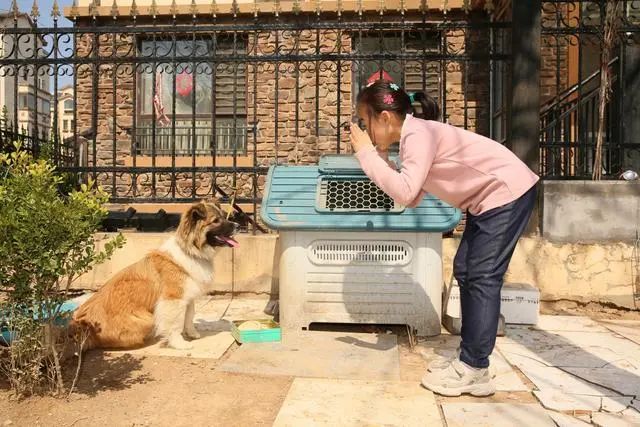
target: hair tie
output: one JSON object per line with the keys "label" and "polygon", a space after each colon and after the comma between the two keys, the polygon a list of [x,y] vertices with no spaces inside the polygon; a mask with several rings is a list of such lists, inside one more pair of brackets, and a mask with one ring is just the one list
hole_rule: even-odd
{"label": "hair tie", "polygon": [[394,83],[391,83],[390,86],[390,88],[394,90],[394,91],[398,91],[400,89],[398,85]]}
{"label": "hair tie", "polygon": [[416,93],[414,92],[410,92],[412,93],[408,93],[409,98],[411,103],[414,103],[416,101],[415,98]]}
{"label": "hair tie", "polygon": [[393,103],[393,96],[390,94],[386,94],[385,96],[384,94],[383,102],[387,105],[392,105]]}

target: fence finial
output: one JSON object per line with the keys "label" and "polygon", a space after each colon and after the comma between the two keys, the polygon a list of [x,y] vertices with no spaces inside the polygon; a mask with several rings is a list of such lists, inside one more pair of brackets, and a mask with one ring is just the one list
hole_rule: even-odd
{"label": "fence finial", "polygon": [[152,0],[151,5],[149,9],[149,13],[152,17],[154,20],[158,14],[158,8],[156,0]]}
{"label": "fence finial", "polygon": [[117,2],[117,0],[113,0],[112,6],[110,11],[111,15],[114,20],[118,18],[119,12]]}
{"label": "fence finial", "polygon": [[239,6],[237,0],[233,0],[232,3],[231,11],[233,15],[234,18],[236,18],[239,12]]}
{"label": "fence finial", "polygon": [[99,17],[98,5],[96,4],[96,0],[92,0],[89,6],[89,14],[95,19],[98,15]]}
{"label": "fence finial", "polygon": [[323,0],[315,0],[316,8],[316,14],[319,15],[320,15],[321,11],[322,11],[321,2]]}
{"label": "fence finial", "polygon": [[301,12],[301,8],[299,0],[294,0],[292,7],[292,10],[295,15],[297,15]]}
{"label": "fence finial", "polygon": [[421,0],[420,3],[419,11],[424,14],[425,13],[428,11],[428,7],[427,2],[426,0]]}
{"label": "fence finial", "polygon": [[73,1],[70,13],[70,17],[75,20],[79,15],[77,0],[73,0]]}
{"label": "fence finial", "polygon": [[33,0],[30,16],[31,16],[33,20],[37,22],[38,18],[40,17],[40,13],[39,9],[38,2],[37,0]]}
{"label": "fence finial", "polygon": [[274,0],[274,12],[276,17],[279,17],[280,13],[280,1],[278,0]]}
{"label": "fence finial", "polygon": [[137,5],[136,0],[132,0],[132,2],[129,13],[131,17],[135,20],[137,17],[139,13],[139,11]]}
{"label": "fence finial", "polygon": [[357,7],[358,15],[361,16],[362,16],[363,12],[363,5],[362,0],[357,0]]}
{"label": "fence finial", "polygon": [[190,12],[194,20],[197,17],[198,13],[198,7],[195,0],[193,0],[191,1]]}
{"label": "fence finial", "polygon": [[175,19],[178,14],[178,7],[176,1],[177,0],[172,0],[172,2],[170,8],[170,14],[171,14],[173,19]]}
{"label": "fence finial", "polygon": [[381,16],[383,15],[386,9],[385,0],[379,0],[378,5],[378,11]]}
{"label": "fence finial", "polygon": [[494,11],[495,10],[495,6],[493,0],[486,0],[485,4],[485,8],[484,6],[486,12],[491,15]]}
{"label": "fence finial", "polygon": [[218,8],[216,0],[212,0],[211,3],[210,7],[210,11],[212,15],[213,18],[217,18]]}
{"label": "fence finial", "polygon": [[11,9],[13,16],[14,20],[17,20],[20,13],[16,0],[12,0]]}
{"label": "fence finial", "polygon": [[470,0],[463,0],[462,10],[467,14],[470,13],[471,9],[471,4]]}
{"label": "fence finial", "polygon": [[59,19],[58,18],[61,16],[60,8],[58,2],[58,0],[54,0],[52,7],[51,16],[54,20],[54,21]]}
{"label": "fence finial", "polygon": [[450,11],[450,8],[448,0],[443,0],[442,10],[445,15]]}

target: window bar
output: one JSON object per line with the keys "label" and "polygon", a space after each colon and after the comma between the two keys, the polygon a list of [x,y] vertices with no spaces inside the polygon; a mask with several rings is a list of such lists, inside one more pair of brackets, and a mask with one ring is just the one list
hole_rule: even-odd
{"label": "window bar", "polygon": [[[253,165],[255,169],[258,166],[257,151],[257,131],[258,127],[257,122],[257,75],[258,63],[254,62],[252,66],[253,85],[252,96],[253,105],[252,109],[253,113],[252,125],[253,143]],[[253,234],[256,234],[257,228],[257,209],[258,187],[258,182],[257,173],[253,173],[253,210],[252,214],[253,218],[252,230]],[[256,29],[255,33],[253,46],[257,51],[258,33]],[[298,108],[296,108],[296,118],[298,113]],[[257,57],[257,52],[253,52]],[[295,105],[298,105],[297,101]]]}
{"label": "window bar", "polygon": [[337,135],[336,153],[341,154],[341,133],[342,129],[341,122],[341,85],[342,67],[342,63],[340,58],[342,54],[342,29],[340,25],[342,22],[341,0],[338,9],[338,25],[339,25],[337,37],[338,58],[336,61],[337,83],[336,92],[337,104],[336,111],[337,115],[336,120],[336,129]]}
{"label": "window bar", "polygon": [[[192,78],[192,85],[191,108],[192,112],[191,119],[191,132],[192,162],[192,183],[191,198],[196,200],[196,165],[197,145],[198,141],[197,137],[196,120],[196,104],[197,82],[197,71],[198,63],[194,60],[192,63],[192,68],[191,72]],[[192,31],[192,48],[191,53],[193,57],[198,56],[197,51],[196,34],[195,30],[197,22],[196,21],[196,15],[193,13],[192,24],[194,29]],[[174,118],[173,122],[175,123],[176,113],[174,109]]]}
{"label": "window bar", "polygon": [[[16,62],[13,66],[14,72],[14,82],[13,87],[14,97],[13,95],[14,103],[13,126],[14,138],[19,134],[19,112],[19,94],[18,90],[19,84],[19,75],[21,70],[21,66],[15,65],[19,59],[18,54],[19,49],[16,47],[19,45],[20,39],[19,34],[16,32],[13,37],[13,57]],[[18,29],[18,18],[17,9],[14,12],[14,30],[17,31]]]}
{"label": "window bar", "polygon": [[[151,163],[152,167],[151,174],[151,183],[152,199],[155,200],[156,196],[156,133],[157,117],[155,105],[152,103],[152,115],[151,138]],[[152,97],[153,101],[158,96],[157,89],[158,83],[162,85],[162,79],[159,83],[157,80],[161,65],[156,62],[157,52],[156,31],[152,33]],[[157,22],[154,15],[153,20],[154,27]]]}
{"label": "window bar", "polygon": [[[320,81],[320,69],[321,63],[319,59],[320,55],[320,49],[321,39],[319,26],[316,30],[316,46],[315,69],[315,136],[315,140],[316,146],[318,145],[319,133],[319,118],[320,110],[319,105],[320,97],[319,93]],[[317,24],[321,24],[321,19],[320,0],[316,0],[316,20]]]}
{"label": "window bar", "polygon": [[[53,96],[51,100],[53,103],[53,113],[52,128],[50,133],[53,140],[55,165],[59,167],[62,166],[67,167],[71,165],[66,158],[64,164],[60,164],[58,154],[61,149],[59,129],[58,116],[58,77],[59,67],[57,62],[58,56],[58,17],[56,13],[52,13],[53,17],[53,58],[55,62],[53,76]],[[51,110],[51,103],[49,106],[49,115]]]}
{"label": "window bar", "polygon": [[[117,155],[117,134],[116,130],[117,126],[117,89],[118,91],[117,82],[117,73],[119,65],[117,63],[113,63],[111,67],[112,77],[111,75],[112,85],[112,154],[111,167],[112,165],[111,195],[112,199],[116,199],[117,197],[116,177]],[[116,33],[115,31],[111,34],[112,44],[112,52],[113,57],[117,57]]]}
{"label": "window bar", "polygon": [[[441,106],[441,122],[448,123],[447,111],[446,109],[447,95],[446,91],[447,81],[447,60],[443,58],[440,63],[440,82],[441,98],[440,102]],[[441,32],[441,40],[440,51],[441,55],[445,58],[448,54],[447,39],[447,32],[443,29]]]}
{"label": "window bar", "polygon": [[179,68],[176,58],[178,54],[178,42],[175,31],[172,31],[171,40],[171,61],[172,77],[171,118],[172,116],[171,125],[171,162],[170,185],[172,198],[175,199],[176,195],[177,180],[176,165],[176,125],[177,103],[177,75]]}
{"label": "window bar", "polygon": [[93,181],[97,183],[97,148],[98,120],[98,96],[99,82],[100,60],[99,56],[100,42],[99,36],[97,32],[97,21],[96,16],[93,16],[92,22],[93,42],[94,40],[92,56],[94,60],[92,75],[92,108],[91,129],[93,168]]}
{"label": "window bar", "polygon": [[[237,58],[238,54],[237,40],[238,36],[237,31],[233,31],[233,81],[232,108],[232,124],[233,128],[230,133],[232,139],[231,143],[233,144],[233,173],[232,177],[233,197],[236,197],[237,187],[237,154],[238,156],[237,144],[238,140],[237,135],[237,115],[238,93],[238,77],[237,79],[239,63]],[[277,88],[278,80],[276,75],[276,94],[277,94]],[[276,147],[277,145],[277,123],[276,125]],[[277,95],[276,96],[276,118],[277,116]],[[276,47],[277,45],[277,32],[276,34]]]}
{"label": "window bar", "polygon": [[[38,105],[40,90],[40,78],[39,80],[40,66],[33,64],[34,94],[33,123],[33,128],[31,132],[32,136],[34,155],[38,156],[40,152],[40,138],[38,114],[39,113]],[[37,16],[34,16],[34,26],[37,27],[33,29],[33,59],[37,60],[39,51],[38,46],[39,36],[37,33],[37,28],[38,24],[37,20]],[[29,124],[30,120],[28,120],[27,128],[29,129]],[[27,118],[31,115],[29,110]]]}
{"label": "window bar", "polygon": [[[275,83],[275,100],[274,104],[275,124],[274,128],[275,142],[275,146],[276,164],[280,164],[279,151],[279,100],[279,73],[280,63],[279,59],[280,55],[279,40],[279,32],[276,28],[275,33],[275,55],[278,59],[275,63],[274,77]],[[279,22],[278,16],[275,17]],[[316,92],[318,89],[316,87]]]}
{"label": "window bar", "polygon": [[[138,59],[139,41],[136,33],[134,32],[132,37],[134,61],[132,65],[133,80],[132,101],[133,107],[139,109],[132,116],[131,148],[132,162],[133,167],[131,180],[133,199],[137,198],[137,175],[136,171],[137,163],[137,151],[139,147],[137,131],[137,117],[141,107],[138,103],[138,85],[139,75],[138,70],[139,64],[137,60]],[[136,23],[136,11],[132,11],[132,25],[135,29]]]}
{"label": "window bar", "polygon": [[[217,106],[216,102],[217,98],[217,69],[218,65],[217,58],[217,32],[214,30],[211,46],[211,61],[212,72],[211,76],[212,92],[213,93],[211,103],[212,103],[211,118],[211,130],[210,145],[212,156],[212,194],[215,196],[217,192],[217,172],[216,168],[217,162],[217,150],[218,142],[217,135],[216,110]],[[216,25],[216,16],[214,13],[213,18],[213,24]]]}

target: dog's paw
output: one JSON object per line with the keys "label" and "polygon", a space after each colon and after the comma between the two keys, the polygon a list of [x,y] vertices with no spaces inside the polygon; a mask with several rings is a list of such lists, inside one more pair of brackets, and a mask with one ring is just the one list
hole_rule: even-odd
{"label": "dog's paw", "polygon": [[184,333],[184,335],[188,338],[193,339],[197,339],[201,338],[201,335],[193,326],[189,328],[185,328]]}
{"label": "dog's paw", "polygon": [[184,338],[180,337],[179,338],[175,337],[170,339],[169,339],[167,343],[168,347],[179,350],[186,350],[193,349],[193,345],[188,341],[184,340]]}

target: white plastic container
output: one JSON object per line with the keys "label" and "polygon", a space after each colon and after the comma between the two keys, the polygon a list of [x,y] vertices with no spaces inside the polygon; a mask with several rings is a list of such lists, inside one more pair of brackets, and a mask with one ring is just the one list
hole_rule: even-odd
{"label": "white plastic container", "polygon": [[[540,294],[538,289],[529,284],[513,283],[505,283],[502,289],[501,296],[501,313],[505,318],[506,324],[524,324],[533,325],[537,324],[539,313],[539,302]],[[460,301],[460,290],[455,279],[453,283],[449,288],[448,295],[446,298],[445,309],[446,315],[456,318],[461,318]]]}
{"label": "white plastic container", "polygon": [[367,232],[280,230],[281,253],[280,262],[280,324],[284,333],[302,330],[314,322],[340,323],[408,324],[421,336],[440,335],[442,291],[441,233],[413,232]]}

